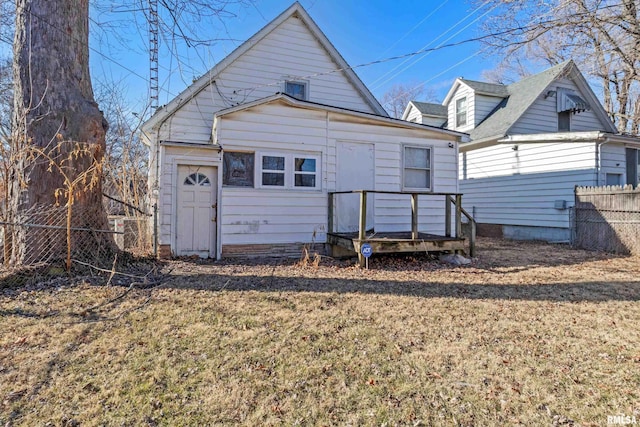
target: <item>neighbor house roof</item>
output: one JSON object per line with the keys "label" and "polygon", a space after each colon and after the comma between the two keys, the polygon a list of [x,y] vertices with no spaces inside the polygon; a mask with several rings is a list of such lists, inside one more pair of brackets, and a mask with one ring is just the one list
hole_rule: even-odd
{"label": "neighbor house roof", "polygon": [[[353,110],[299,99],[295,98],[283,93],[276,93],[276,94],[250,102],[218,111],[215,115],[215,121],[227,115],[237,112],[250,109],[260,105],[264,105],[272,103],[282,103],[293,107],[332,112],[346,115],[361,119],[367,119],[378,123],[396,127],[416,129],[426,131],[430,131],[449,136],[462,142],[469,141],[468,134],[456,131],[444,129],[439,127],[421,124],[416,123],[390,117],[387,115],[380,115]],[[214,122],[214,133],[216,127]]]}
{"label": "neighbor house roof", "polygon": [[571,77],[580,91],[581,95],[585,97],[592,110],[605,126],[605,131],[616,133],[616,129],[590,87],[571,59],[535,75],[530,76],[510,85],[506,86],[507,94],[501,103],[479,124],[470,132],[471,139],[475,141],[498,138],[508,135],[511,128],[516,122],[536,100],[540,96],[542,96],[554,81],[564,76]]}
{"label": "neighbor house roof", "polygon": [[431,103],[415,101],[410,101],[410,105],[411,104],[423,115],[446,118],[448,113],[447,110],[447,106],[436,103]]}
{"label": "neighbor house roof", "polygon": [[477,81],[460,78],[460,81],[468,86],[473,89],[476,94],[488,95],[491,96],[504,97],[508,96],[507,85],[491,83]]}
{"label": "neighbor house roof", "polygon": [[295,16],[302,20],[314,36],[325,49],[333,61],[337,64],[336,68],[340,70],[353,85],[372,109],[382,116],[389,116],[382,106],[340,54],[330,41],[297,0],[286,10],[260,30],[188,87],[165,106],[159,108],[149,120],[143,124],[143,129],[151,129],[157,127],[176,111],[209,86],[216,76],[252,47],[275,29],[291,16]]}

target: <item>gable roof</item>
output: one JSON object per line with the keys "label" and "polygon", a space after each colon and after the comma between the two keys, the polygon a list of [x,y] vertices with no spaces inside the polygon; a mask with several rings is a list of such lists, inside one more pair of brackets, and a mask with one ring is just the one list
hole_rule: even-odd
{"label": "gable roof", "polygon": [[477,94],[498,97],[502,98],[508,96],[507,86],[501,84],[489,83],[466,79],[459,77],[454,82],[444,99],[442,105],[448,105],[451,99],[461,85],[467,86]]}
{"label": "gable roof", "polygon": [[170,116],[211,84],[215,77],[256,44],[289,18],[293,16],[298,17],[307,27],[347,79],[355,88],[374,111],[383,116],[389,116],[386,111],[329,40],[298,1],[292,5],[237,48],[167,104],[159,108],[152,117],[143,124],[143,129],[151,129],[161,124]]}
{"label": "gable roof", "polygon": [[500,84],[483,82],[471,80],[461,78],[458,80],[473,89],[476,94],[488,95],[491,96],[504,97],[508,95],[507,85]]}
{"label": "gable roof", "polygon": [[540,73],[530,76],[510,85],[506,86],[507,95],[499,105],[479,124],[470,132],[471,140],[478,140],[499,138],[508,134],[511,128],[516,122],[527,110],[547,89],[554,81],[562,77],[570,77],[574,82],[600,121],[607,127],[608,132],[616,133],[617,131],[600,102],[573,61],[569,60],[548,69]]}
{"label": "gable roof", "polygon": [[423,115],[440,118],[447,118],[448,113],[446,106],[441,104],[415,101],[410,101],[404,111],[402,117],[403,120],[405,120],[409,113],[409,112],[412,107],[416,109]]}
{"label": "gable roof", "polygon": [[319,110],[343,114],[357,118],[366,119],[395,127],[408,128],[434,132],[452,137],[462,142],[468,141],[468,134],[457,131],[445,129],[439,127],[410,122],[400,119],[393,118],[387,115],[379,115],[371,113],[358,111],[320,103],[298,99],[283,93],[277,93],[268,97],[259,99],[243,104],[221,110],[215,113],[214,117],[216,121],[220,118],[233,113],[250,109],[257,106],[275,103],[282,103],[293,107],[310,109],[311,110]]}

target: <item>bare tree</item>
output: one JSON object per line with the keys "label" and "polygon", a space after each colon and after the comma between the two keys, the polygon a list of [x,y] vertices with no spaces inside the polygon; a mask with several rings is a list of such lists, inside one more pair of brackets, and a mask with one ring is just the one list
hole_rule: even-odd
{"label": "bare tree", "polygon": [[139,130],[144,114],[132,112],[128,109],[125,89],[116,83],[110,82],[98,82],[96,86],[96,98],[110,124],[106,137],[106,150],[104,170],[104,193],[111,197],[110,202],[121,201],[114,203],[109,203],[107,210],[109,214],[120,214],[130,216],[137,216],[146,210],[145,204],[148,164],[148,150],[139,137]]}
{"label": "bare tree", "polygon": [[[34,206],[55,205],[62,198],[68,207],[82,207],[87,214],[73,220],[75,227],[107,228],[107,220],[102,208],[101,166],[105,148],[105,135],[108,125],[93,98],[88,59],[88,0],[17,0],[13,57],[14,93],[11,146],[13,165],[9,187],[9,219],[17,224],[22,223],[22,215]],[[32,230],[16,227],[11,239],[11,262],[20,264],[25,256],[39,250],[37,239],[26,237]],[[97,232],[94,244],[101,247],[114,247],[111,235]],[[91,224],[79,222],[91,217]]]}
{"label": "bare tree", "polygon": [[435,94],[430,90],[424,97],[425,90],[424,85],[417,83],[409,83],[407,84],[394,84],[383,96],[381,102],[383,106],[390,114],[393,118],[401,118],[404,110],[410,101],[416,100],[421,96],[421,100],[430,101],[435,100]]}
{"label": "bare tree", "polygon": [[[67,269],[70,264],[70,229],[107,229],[107,217],[102,203],[105,156],[119,167],[107,168],[110,184],[118,187],[122,197],[128,200],[143,200],[141,181],[146,165],[140,152],[141,147],[134,134],[129,117],[123,121],[124,111],[111,110],[116,120],[110,134],[104,115],[95,101],[89,70],[89,0],[15,0],[0,0],[2,28],[0,42],[7,36],[5,21],[10,13],[15,15],[13,46],[13,86],[14,100],[11,115],[11,134],[5,159],[10,159],[11,169],[5,176],[10,178],[7,197],[8,213],[5,223],[24,225],[26,212],[35,206],[63,204],[67,207]],[[207,40],[198,38],[208,26],[207,19],[216,18],[222,20],[227,17],[226,10],[231,4],[249,4],[252,0],[222,1],[157,0],[164,9],[159,21],[161,34],[169,39],[179,37],[188,46],[206,44]],[[29,244],[38,241],[26,235],[38,232],[22,226],[15,228],[5,239],[5,262],[22,263],[27,253],[32,256],[40,249]],[[123,1],[108,3],[113,7],[127,7],[128,16],[133,16],[134,24],[146,27],[149,14],[148,0]],[[93,233],[94,240],[82,244],[104,248],[113,248],[113,240],[108,233]],[[53,240],[63,254],[64,242]],[[108,135],[111,143],[108,152],[105,139]],[[46,232],[39,240],[47,239]],[[84,216],[75,215],[80,210]]]}
{"label": "bare tree", "polygon": [[493,4],[498,6],[497,13],[485,25],[485,33],[495,35],[486,42],[494,48],[494,52],[503,55],[503,62],[508,63],[518,60],[525,60],[552,65],[574,58],[584,73],[597,80],[601,87],[603,103],[620,132],[638,133],[640,124],[640,105],[638,98],[640,91],[640,18],[637,0],[490,0]]}

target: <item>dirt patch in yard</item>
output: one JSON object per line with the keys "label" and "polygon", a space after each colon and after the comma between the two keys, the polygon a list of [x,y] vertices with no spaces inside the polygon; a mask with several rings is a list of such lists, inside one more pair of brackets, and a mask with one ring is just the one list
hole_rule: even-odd
{"label": "dirt patch in yard", "polygon": [[640,259],[571,249],[567,246],[480,239],[477,258],[469,266],[454,267],[422,254],[406,257],[372,256],[369,271],[358,268],[353,260],[340,261],[323,257],[317,266],[310,260],[268,260],[208,262],[176,260],[165,263],[153,280],[132,287],[83,284],[5,290],[0,299],[0,423],[8,425],[114,425],[506,425],[605,425],[614,414],[640,418]]}

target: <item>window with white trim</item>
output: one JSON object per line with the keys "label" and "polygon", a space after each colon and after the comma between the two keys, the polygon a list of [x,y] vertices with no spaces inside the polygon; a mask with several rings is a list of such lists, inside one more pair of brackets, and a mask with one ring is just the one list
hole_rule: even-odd
{"label": "window with white trim", "polygon": [[464,97],[456,100],[456,127],[466,126],[467,122],[467,99],[468,98]]}
{"label": "window with white trim", "polygon": [[433,188],[432,183],[432,147],[425,147],[405,145],[403,148],[403,190],[409,190],[432,191]]}
{"label": "window with white trim", "polygon": [[261,188],[279,188],[309,190],[320,189],[320,156],[298,153],[257,153],[258,159],[258,164],[260,168],[257,172],[257,180]]}
{"label": "window with white trim", "polygon": [[294,159],[294,187],[302,187],[315,188],[316,186],[317,166],[316,158],[306,157],[300,157],[296,156]]}
{"label": "window with white trim", "polygon": [[261,162],[262,168],[262,175],[261,182],[262,186],[276,186],[285,187],[285,157],[277,156],[264,155]]}
{"label": "window with white trim", "polygon": [[285,81],[284,86],[284,93],[298,99],[304,100],[308,100],[308,94],[307,90],[308,86],[306,82],[300,81]]}

